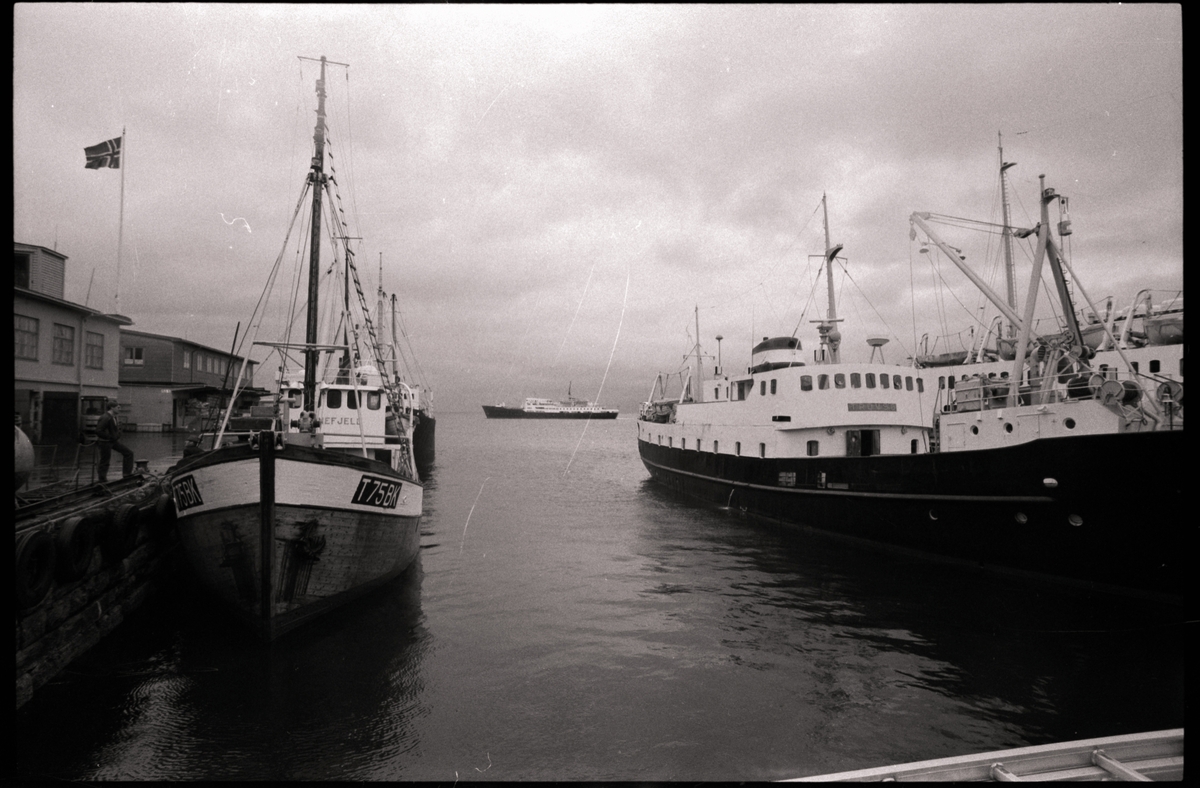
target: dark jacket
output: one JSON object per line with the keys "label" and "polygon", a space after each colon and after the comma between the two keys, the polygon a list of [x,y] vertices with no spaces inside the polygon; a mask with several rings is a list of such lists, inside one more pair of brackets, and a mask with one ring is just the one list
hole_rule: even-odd
{"label": "dark jacket", "polygon": [[106,411],[99,419],[96,426],[96,432],[97,436],[100,440],[111,441],[117,441],[121,435],[121,430],[115,418],[112,413]]}

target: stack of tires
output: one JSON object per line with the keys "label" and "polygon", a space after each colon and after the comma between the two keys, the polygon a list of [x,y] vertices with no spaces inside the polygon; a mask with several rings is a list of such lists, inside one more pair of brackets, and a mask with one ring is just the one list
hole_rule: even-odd
{"label": "stack of tires", "polygon": [[138,543],[143,524],[152,524],[162,533],[174,526],[176,512],[171,497],[164,493],[146,503],[123,502],[111,507],[69,516],[50,524],[17,532],[15,545],[16,605],[19,611],[27,610],[41,603],[50,592],[56,581],[64,585],[83,579],[92,565],[96,546],[100,548],[104,563],[111,565],[120,562],[134,551]]}

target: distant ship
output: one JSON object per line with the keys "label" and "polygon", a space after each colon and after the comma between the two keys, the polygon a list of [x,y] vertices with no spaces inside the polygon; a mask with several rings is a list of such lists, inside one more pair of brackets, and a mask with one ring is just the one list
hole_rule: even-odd
{"label": "distant ship", "polygon": [[503,404],[482,406],[487,418],[516,419],[616,419],[619,410],[602,408],[594,402],[578,399],[571,396],[569,386],[567,399],[562,401],[531,397],[525,399],[522,407],[508,407]]}

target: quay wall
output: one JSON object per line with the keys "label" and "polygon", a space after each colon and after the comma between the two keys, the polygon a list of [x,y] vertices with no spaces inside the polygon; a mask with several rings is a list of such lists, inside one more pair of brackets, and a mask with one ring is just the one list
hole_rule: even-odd
{"label": "quay wall", "polygon": [[[45,597],[33,607],[16,609],[16,708],[20,708],[33,697],[36,691],[117,628],[127,617],[160,592],[170,580],[180,552],[173,517],[155,517],[154,498],[150,498],[136,525],[136,536],[127,535],[124,547],[114,551],[111,543],[94,545],[86,570],[79,579],[67,582],[58,577]],[[52,526],[41,526],[52,532]]]}

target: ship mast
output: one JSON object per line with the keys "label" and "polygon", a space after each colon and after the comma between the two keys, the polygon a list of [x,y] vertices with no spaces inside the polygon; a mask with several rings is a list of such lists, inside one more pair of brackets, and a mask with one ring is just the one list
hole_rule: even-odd
{"label": "ship mast", "polygon": [[326,59],[323,55],[320,59],[320,76],[315,86],[318,100],[317,118],[314,133],[314,149],[309,180],[313,192],[308,291],[306,327],[305,372],[303,391],[303,408],[307,411],[315,410],[315,394],[319,350],[314,347],[317,341],[319,281],[320,269],[319,255],[320,249],[321,197],[326,177],[323,172],[323,163],[325,140],[325,75]]}
{"label": "ship mast", "polygon": [[822,203],[824,219],[825,249],[825,259],[827,274],[827,285],[828,299],[827,316],[825,320],[816,321],[821,343],[826,349],[824,361],[828,363],[840,363],[839,350],[841,335],[836,329],[836,323],[841,321],[836,315],[836,307],[833,274],[833,262],[842,249],[842,245],[832,246],[830,239],[826,196],[823,192]]}
{"label": "ship mast", "polygon": [[[1006,182],[1006,170],[1015,166],[1016,162],[1008,163],[1004,161],[1001,135],[998,131],[998,136],[1000,160],[1000,176],[1001,186],[1003,227],[1002,232],[1002,241],[1005,261],[1006,281],[1006,296],[1009,307],[1015,312],[1016,308],[1016,286],[1015,269],[1012,256],[1012,238]],[[1015,337],[1016,327],[1010,319],[1007,329],[1007,334],[1009,338]]]}

